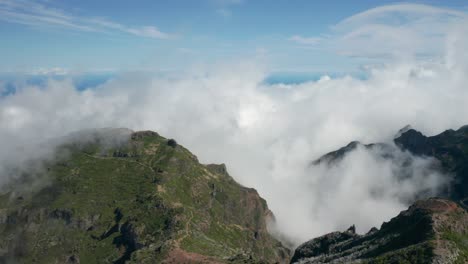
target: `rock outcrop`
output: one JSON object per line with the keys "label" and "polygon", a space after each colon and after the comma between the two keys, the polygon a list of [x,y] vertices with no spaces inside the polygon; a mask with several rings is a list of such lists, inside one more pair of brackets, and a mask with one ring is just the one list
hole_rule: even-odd
{"label": "rock outcrop", "polygon": [[454,202],[439,198],[432,198],[418,201],[387,223],[382,224],[380,230],[374,229],[364,235],[359,235],[349,230],[342,232],[334,232],[311,240],[299,246],[292,257],[291,263],[468,263],[468,214],[466,210]]}

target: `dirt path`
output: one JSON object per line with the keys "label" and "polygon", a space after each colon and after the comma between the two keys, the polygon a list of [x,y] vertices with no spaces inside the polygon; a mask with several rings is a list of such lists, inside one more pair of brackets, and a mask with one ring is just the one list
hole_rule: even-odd
{"label": "dirt path", "polygon": [[193,213],[194,212],[190,211],[190,216],[189,218],[185,224],[185,229],[184,227],[185,234],[177,239],[175,241],[176,246],[179,248],[180,248],[180,243],[186,238],[190,235],[189,228],[190,228],[190,224],[193,218]]}

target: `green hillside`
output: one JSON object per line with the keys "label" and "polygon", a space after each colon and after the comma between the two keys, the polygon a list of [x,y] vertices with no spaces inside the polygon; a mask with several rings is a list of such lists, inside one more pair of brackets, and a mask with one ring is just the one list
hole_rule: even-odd
{"label": "green hillside", "polygon": [[129,140],[118,145],[106,146],[103,142],[104,133],[90,142],[72,141],[63,145],[57,150],[57,158],[43,165],[43,171],[36,171],[33,178],[27,172],[2,193],[0,199],[0,262],[43,263],[212,263],[280,263],[288,261],[289,253],[281,244],[268,234],[266,226],[272,215],[265,202],[255,190],[241,186],[229,176],[224,165],[201,165],[193,154],[172,140],[167,140],[153,131],[131,133]]}

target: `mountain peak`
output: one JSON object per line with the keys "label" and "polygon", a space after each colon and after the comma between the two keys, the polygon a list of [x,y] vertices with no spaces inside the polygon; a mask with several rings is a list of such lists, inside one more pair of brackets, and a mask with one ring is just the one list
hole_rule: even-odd
{"label": "mountain peak", "polygon": [[410,206],[406,212],[409,214],[413,213],[415,211],[422,210],[420,211],[425,211],[431,214],[441,214],[453,212],[453,211],[460,210],[460,206],[456,203],[450,200],[445,199],[441,198],[430,198],[428,199],[416,201],[413,205]]}
{"label": "mountain peak", "polygon": [[[86,141],[79,141],[80,133],[73,136],[79,143],[65,144],[59,148],[69,154],[47,164],[47,186],[33,191],[24,187],[21,193],[14,188],[0,195],[0,234],[3,239],[0,244],[0,262],[33,263],[164,263],[220,263],[229,260],[240,262],[269,263],[286,262],[289,258],[289,250],[267,232],[267,222],[272,218],[266,202],[255,190],[241,186],[229,175],[225,165],[202,165],[190,151],[153,131],[126,132],[126,141],[105,140],[115,134],[122,134],[120,130],[98,130],[99,137],[85,135]],[[21,182],[26,186],[30,186],[30,182]]]}
{"label": "mountain peak", "polygon": [[399,137],[404,133],[412,129],[413,129],[412,126],[408,124],[408,125],[405,126],[398,131],[394,137],[394,138],[398,138]]}
{"label": "mountain peak", "polygon": [[407,149],[411,151],[413,153],[419,155],[429,155],[430,150],[430,146],[428,146],[427,141],[427,137],[422,134],[422,133],[418,131],[413,129],[410,129],[400,134],[400,136],[394,139],[394,141],[397,145],[403,149]]}

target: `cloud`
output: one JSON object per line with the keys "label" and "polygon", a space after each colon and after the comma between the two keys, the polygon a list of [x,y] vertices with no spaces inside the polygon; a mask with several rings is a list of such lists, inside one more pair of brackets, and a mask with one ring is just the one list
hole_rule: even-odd
{"label": "cloud", "polygon": [[319,43],[322,38],[316,37],[304,37],[299,35],[295,35],[289,38],[290,41],[293,41],[299,44],[310,45],[314,45],[318,43]]}
{"label": "cloud", "polygon": [[395,4],[376,7],[354,15],[345,19],[336,26],[339,27],[346,27],[364,24],[367,23],[372,22],[395,25],[404,25],[408,22],[424,18],[428,16],[432,16],[431,21],[453,19],[466,18],[467,14],[463,12],[447,8],[437,7],[421,4],[401,3],[403,4]]}
{"label": "cloud", "polygon": [[160,31],[156,26],[131,27],[108,20],[100,18],[78,16],[74,16],[61,10],[50,7],[44,4],[26,0],[18,0],[14,1],[8,0],[0,0],[0,19],[7,22],[21,24],[36,27],[41,26],[68,29],[87,32],[122,33],[130,34],[141,37],[160,39],[168,39],[176,36]]}
{"label": "cloud", "polygon": [[32,71],[31,75],[60,75],[64,76],[69,74],[70,73],[68,69],[58,67],[55,67],[51,68],[40,68]]}
{"label": "cloud", "polygon": [[[406,58],[410,57],[431,58],[445,54],[444,46],[448,36],[453,29],[461,24],[468,25],[468,13],[452,9],[419,4],[402,3],[382,6],[370,9],[347,18],[332,26],[320,43],[320,50],[330,50],[345,56],[371,58]],[[297,42],[308,39],[298,36]],[[312,36],[310,44],[317,44]],[[308,41],[302,41],[305,45]]]}
{"label": "cloud", "polygon": [[117,23],[112,22],[102,19],[93,18],[88,20],[90,22],[96,25],[101,26],[105,28],[116,30],[131,34],[142,37],[162,39],[167,39],[175,37],[175,35],[171,35],[167,33],[161,32],[157,27],[153,26],[147,26],[136,28],[127,27]]}
{"label": "cloud", "polygon": [[[448,176],[443,176],[434,169],[433,160],[413,156],[390,145],[384,149],[377,147],[369,150],[361,146],[346,155],[343,160],[332,164],[323,163],[314,166],[301,164],[291,171],[294,167],[288,162],[277,161],[278,166],[289,165],[286,169],[278,168],[282,174],[294,175],[289,184],[275,193],[283,200],[274,202],[281,203],[284,208],[289,204],[288,213],[288,219],[281,219],[273,229],[296,242],[302,242],[330,231],[345,230],[352,224],[356,224],[357,232],[366,233],[373,227],[380,227],[381,223],[388,220],[417,198],[435,196],[449,180]],[[294,163],[302,159],[297,156],[301,151],[294,148]],[[291,221],[296,225],[293,229]],[[388,154],[394,158],[389,159]]]}

